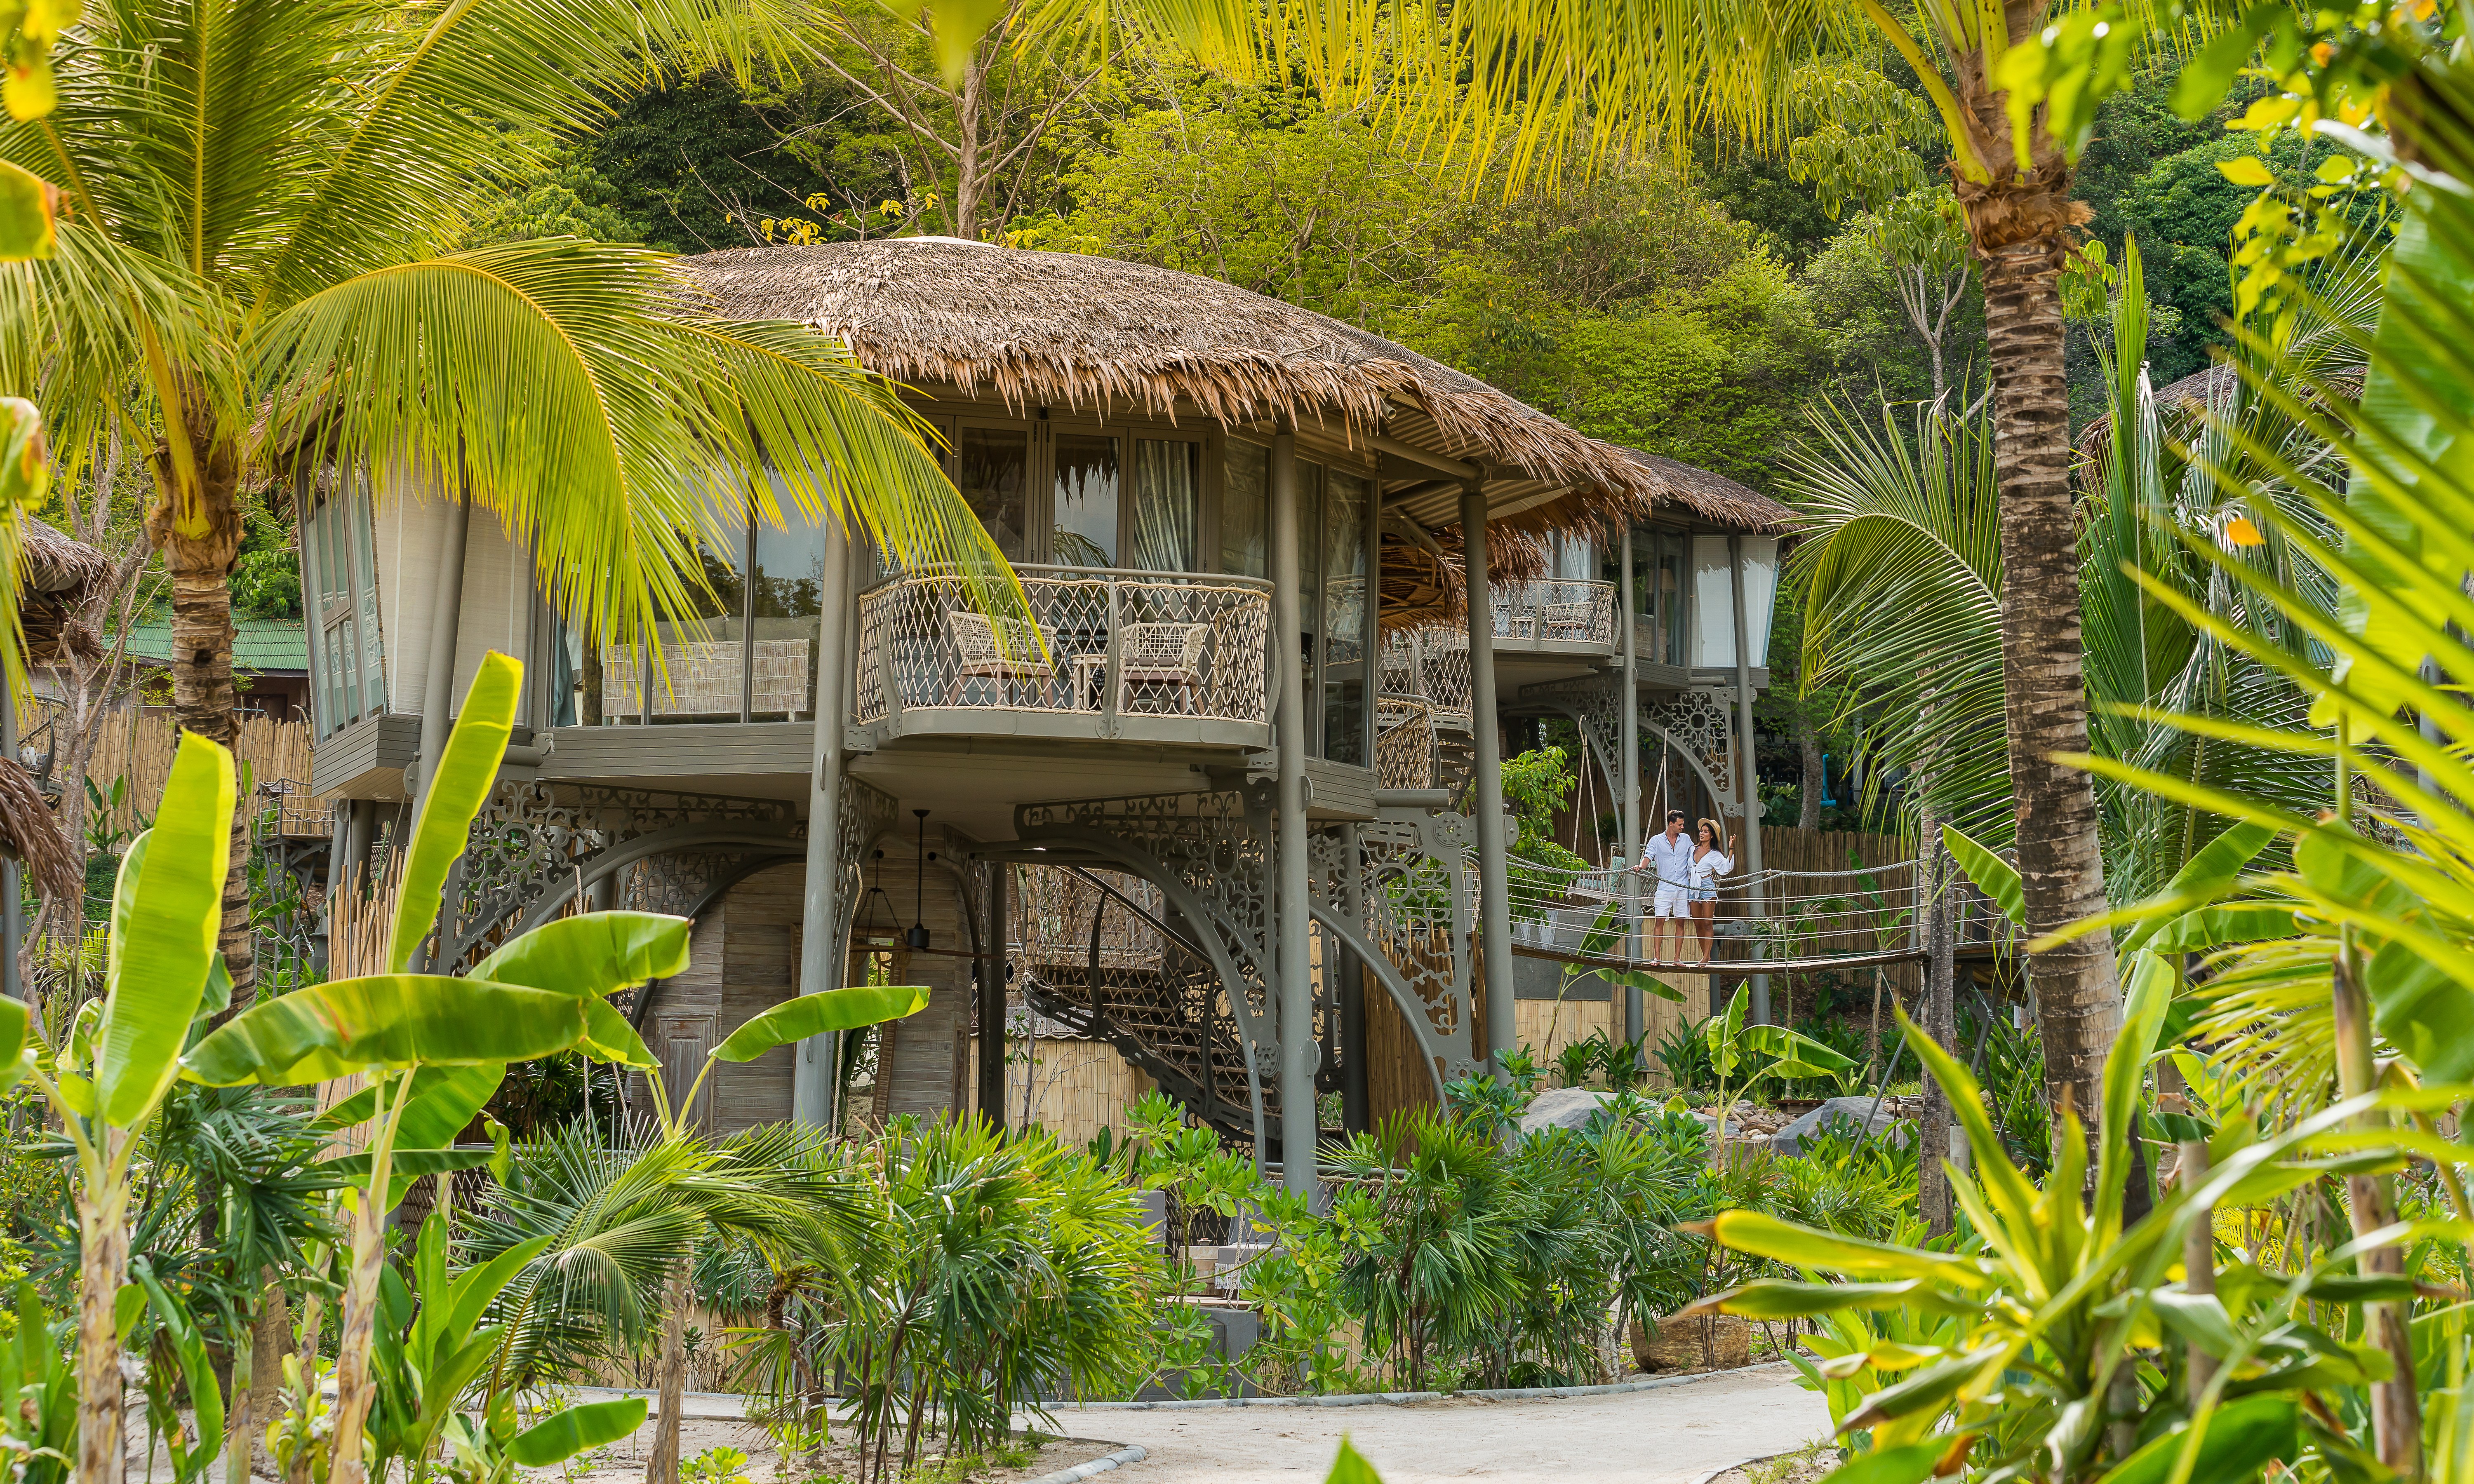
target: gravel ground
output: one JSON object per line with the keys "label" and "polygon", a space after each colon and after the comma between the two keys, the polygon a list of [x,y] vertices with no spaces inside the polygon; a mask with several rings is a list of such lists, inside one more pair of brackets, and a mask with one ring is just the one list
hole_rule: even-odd
{"label": "gravel ground", "polygon": [[1078,1435],[1105,1429],[1148,1449],[1149,1457],[1104,1477],[1115,1484],[1320,1484],[1345,1434],[1389,1484],[1480,1478],[1563,1484],[1697,1484],[1746,1460],[1796,1449],[1830,1431],[1824,1400],[1796,1386],[1792,1373],[1782,1367],[1718,1376],[1687,1385],[1627,1394],[1523,1401],[1459,1400],[1389,1406],[1201,1409],[1185,1411],[1059,1413],[1059,1421]]}

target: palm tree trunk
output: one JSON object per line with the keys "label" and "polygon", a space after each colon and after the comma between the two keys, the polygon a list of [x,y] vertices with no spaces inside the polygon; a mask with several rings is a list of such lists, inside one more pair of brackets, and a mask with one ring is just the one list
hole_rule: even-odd
{"label": "palm tree trunk", "polygon": [[[179,482],[168,448],[157,450],[158,485],[165,493],[145,519],[149,537],[162,552],[174,590],[170,660],[175,716],[178,726],[229,748],[236,744],[235,691],[232,677],[233,630],[229,578],[247,530],[238,498],[241,470],[237,451],[208,411],[193,407],[187,415],[185,436],[197,454],[194,499],[182,510],[173,493]],[[248,923],[248,808],[235,809],[219,942],[233,986],[233,1008],[246,1008],[255,994],[254,945]]]}
{"label": "palm tree trunk", "polygon": [[[116,1296],[125,1277],[128,1256],[127,1190],[124,1185],[99,1190],[88,1185],[81,1187],[77,1201],[81,1240],[78,1368],[80,1382],[77,1484],[120,1484],[125,1472],[124,1381],[116,1322]],[[108,1167],[128,1137],[118,1129],[104,1129],[103,1158]]]}
{"label": "palm tree trunk", "polygon": [[[2050,761],[2056,753],[2084,753],[2088,747],[2077,542],[2071,493],[2062,317],[2056,280],[2070,225],[2066,177],[2040,211],[2001,195],[1970,204],[1972,225],[1988,203],[2003,209],[1983,213],[1994,225],[2034,216],[2049,226],[2032,236],[1988,247],[1983,267],[1990,363],[1994,383],[2003,587],[2001,621],[2009,758],[2026,928],[2031,936],[2046,934],[2103,910],[2105,898],[2097,802],[2090,775]],[[2027,974],[2040,1022],[2048,1086],[2055,1105],[2076,1108],[2093,1135],[2102,1064],[2121,1027],[2120,996],[2110,934],[2094,933],[2028,958]]]}
{"label": "palm tree trunk", "polygon": [[[1928,807],[1922,818],[1918,867],[1921,910],[1918,924],[1926,939],[1925,979],[1922,1011],[1922,1030],[1945,1052],[1955,1052],[1954,943],[1949,919],[1949,888],[1953,868],[1941,843],[1938,820]],[[1947,1165],[1951,1151],[1952,1106],[1949,1089],[1928,1076],[1923,1086],[1924,1104],[1920,1125],[1919,1195],[1920,1213],[1931,1236],[1947,1235],[1954,1227],[1954,1198]]]}
{"label": "palm tree trunk", "polygon": [[1826,760],[1812,717],[1800,701],[1791,713],[1791,730],[1798,749],[1800,774],[1798,827],[1809,831],[1819,830],[1821,822],[1822,800],[1827,790]]}
{"label": "palm tree trunk", "polygon": [[684,1255],[673,1264],[665,1285],[662,1341],[657,1380],[659,1414],[655,1438],[645,1475],[646,1484],[677,1484],[680,1448],[680,1411],[683,1404],[686,1361],[685,1329],[690,1298],[690,1258]]}

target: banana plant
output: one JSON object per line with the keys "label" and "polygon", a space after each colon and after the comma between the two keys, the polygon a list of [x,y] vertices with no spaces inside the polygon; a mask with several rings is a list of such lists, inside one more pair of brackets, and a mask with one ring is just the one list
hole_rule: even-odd
{"label": "banana plant", "polygon": [[313,986],[251,1008],[200,1041],[180,1063],[179,1073],[201,1084],[287,1087],[357,1076],[370,1079],[362,1095],[328,1115],[339,1126],[366,1118],[366,1147],[351,1158],[359,1183],[347,1192],[349,1257],[338,1341],[330,1484],[363,1484],[365,1436],[376,1395],[371,1364],[385,1249],[385,1218],[407,1178],[453,1167],[460,1158],[447,1147],[497,1086],[507,1064],[576,1049],[643,1067],[654,1061],[638,1037],[600,999],[611,992],[686,968],[687,922],[646,914],[605,914],[563,921],[509,944],[467,976],[408,971],[441,914],[446,882],[500,767],[521,687],[521,667],[506,656],[491,653],[474,677],[414,827],[387,952],[388,972]]}
{"label": "banana plant", "polygon": [[102,999],[88,1003],[57,1051],[29,1035],[30,1014],[22,1002],[0,998],[0,1089],[29,1079],[56,1110],[74,1152],[80,1247],[77,1345],[79,1484],[106,1484],[120,1478],[124,1410],[120,1359],[121,1309],[133,1325],[145,1297],[125,1304],[132,1159],[141,1132],[178,1076],[181,1052],[221,964],[215,946],[235,789],[230,754],[195,735],[183,734],[167,779],[157,826],[132,841],[115,883]]}
{"label": "banana plant", "polygon": [[1710,1017],[1702,1030],[1717,1083],[1717,1130],[1720,1165],[1725,1163],[1728,1140],[1726,1129],[1732,1109],[1728,1080],[1758,1058],[1764,1059],[1757,1068],[1750,1069],[1736,1090],[1745,1097],[1765,1078],[1775,1075],[1796,1078],[1827,1076],[1855,1067],[1853,1060],[1812,1039],[1783,1026],[1764,1023],[1748,1023],[1749,991],[1740,985],[1724,1015]]}
{"label": "banana plant", "polygon": [[383,1403],[374,1413],[372,1472],[383,1478],[391,1462],[401,1458],[416,1480],[427,1472],[434,1451],[443,1451],[448,1474],[473,1483],[506,1480],[516,1467],[546,1468],[641,1428],[648,1413],[645,1399],[630,1398],[566,1408],[520,1431],[512,1394],[493,1392],[476,1416],[459,1403],[498,1352],[508,1325],[485,1322],[517,1274],[550,1244],[547,1236],[519,1245],[457,1273],[449,1273],[446,1217],[435,1212],[424,1220],[408,1279],[393,1266],[382,1272],[379,1303],[385,1313],[374,1346],[373,1371]]}

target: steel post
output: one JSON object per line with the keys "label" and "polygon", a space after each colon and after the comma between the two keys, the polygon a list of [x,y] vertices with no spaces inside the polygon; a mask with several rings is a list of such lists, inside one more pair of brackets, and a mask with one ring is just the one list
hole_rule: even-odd
{"label": "steel post", "polygon": [[[1624,908],[1628,935],[1638,928],[1637,879],[1628,870],[1638,861],[1642,829],[1639,771],[1639,710],[1637,686],[1637,601],[1633,527],[1627,519],[1620,539],[1622,673],[1620,679],[1619,844],[1625,872],[1615,877]],[[1645,999],[1639,988],[1628,986],[1623,991],[1623,1038],[1637,1041],[1645,1030]]]}
{"label": "steel post", "polygon": [[[1741,536],[1730,536],[1729,542],[1738,716],[1738,795],[1744,805],[1744,868],[1747,878],[1747,914],[1757,922],[1763,917],[1764,894],[1762,883],[1761,805],[1758,783],[1747,605],[1742,564]],[[1751,1018],[1759,1024],[1770,1021],[1768,976],[1758,973],[1751,978]],[[1757,957],[1761,947],[1757,936],[1752,946]]]}
{"label": "steel post", "polygon": [[1302,541],[1294,431],[1285,426],[1273,436],[1270,452],[1269,504],[1276,682],[1277,817],[1274,853],[1278,1077],[1284,1182],[1292,1190],[1313,1193],[1317,1129],[1314,1080],[1318,1043],[1314,1033],[1309,935],[1305,760],[1308,747],[1304,669],[1306,662],[1300,605]]}
{"label": "steel post", "polygon": [[1487,536],[1487,506],[1482,486],[1474,481],[1463,485],[1460,507],[1464,541],[1471,688],[1471,726],[1475,746],[1474,810],[1480,858],[1481,933],[1486,993],[1484,1026],[1487,1057],[1498,1081],[1508,1078],[1501,1057],[1514,1048],[1516,1030],[1504,809]]}
{"label": "steel post", "polygon": [[[837,889],[845,874],[838,854],[845,743],[842,733],[845,634],[855,583],[843,523],[829,513],[825,521],[825,550],[820,570],[840,576],[839,584],[829,583],[821,611],[803,899],[799,993],[805,994],[839,987],[844,975]],[[793,1062],[792,1120],[833,1129],[840,1056],[837,1033],[805,1038]]]}

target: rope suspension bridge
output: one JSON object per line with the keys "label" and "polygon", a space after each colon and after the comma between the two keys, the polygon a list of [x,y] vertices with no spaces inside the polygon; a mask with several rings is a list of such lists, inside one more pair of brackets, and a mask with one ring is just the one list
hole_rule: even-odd
{"label": "rope suspension bridge", "polygon": [[[1735,976],[1837,969],[1921,960],[1928,953],[1926,903],[1915,859],[1832,872],[1772,870],[1722,877],[1706,917],[1659,918],[1653,911],[1659,888],[1655,874],[1620,868],[1564,870],[1514,859],[1508,875],[1513,953],[1589,968],[1700,972]],[[2015,948],[2016,925],[1954,869],[1944,886],[1958,953],[1971,957],[2003,956]]]}

